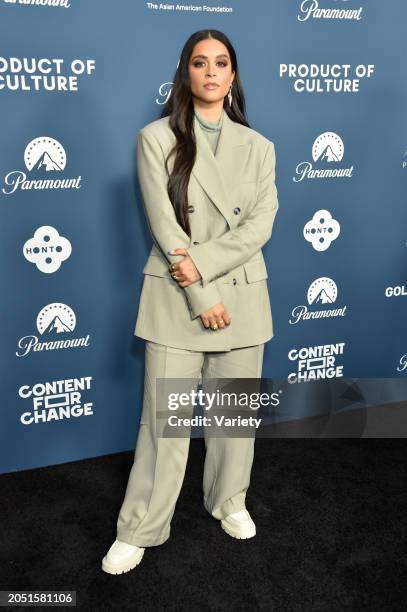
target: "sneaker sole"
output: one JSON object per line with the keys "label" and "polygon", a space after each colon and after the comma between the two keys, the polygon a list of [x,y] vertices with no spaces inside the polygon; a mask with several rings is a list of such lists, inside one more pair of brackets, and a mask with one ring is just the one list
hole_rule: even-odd
{"label": "sneaker sole", "polygon": [[245,532],[242,532],[238,527],[234,528],[230,526],[222,521],[221,522],[221,526],[224,531],[229,535],[237,539],[248,539],[254,537],[256,534],[256,528],[250,530]]}
{"label": "sneaker sole", "polygon": [[137,553],[137,555],[133,557],[124,563],[120,564],[112,564],[108,562],[106,556],[102,560],[102,570],[110,574],[116,575],[125,573],[135,568],[142,560],[144,554],[144,550]]}

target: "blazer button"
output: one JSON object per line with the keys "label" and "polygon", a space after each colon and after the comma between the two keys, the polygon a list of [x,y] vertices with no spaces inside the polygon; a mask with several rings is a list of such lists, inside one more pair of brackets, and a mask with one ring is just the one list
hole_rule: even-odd
{"label": "blazer button", "polygon": [[193,244],[196,245],[200,243],[198,241],[194,241]]}
{"label": "blazer button", "polygon": [[233,278],[233,283],[235,286],[237,282],[236,278]]}
{"label": "blazer button", "polygon": [[188,208],[188,212],[192,213],[196,210],[195,209],[193,205],[189,205]]}
{"label": "blazer button", "polygon": [[237,214],[236,215],[240,213],[241,209],[239,207],[235,207],[237,208],[234,208],[233,212],[235,213],[233,214]]}

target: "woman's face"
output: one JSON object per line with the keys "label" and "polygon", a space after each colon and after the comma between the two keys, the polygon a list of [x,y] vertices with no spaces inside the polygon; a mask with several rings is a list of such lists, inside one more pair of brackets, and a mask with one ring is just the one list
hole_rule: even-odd
{"label": "woman's face", "polygon": [[[230,57],[226,46],[221,42],[216,39],[205,39],[196,44],[191,55],[189,63],[189,72],[191,92],[193,96],[203,102],[217,102],[221,100],[223,106],[223,99],[228,93],[235,74],[232,68]],[[208,83],[217,84],[212,88],[208,87]]]}

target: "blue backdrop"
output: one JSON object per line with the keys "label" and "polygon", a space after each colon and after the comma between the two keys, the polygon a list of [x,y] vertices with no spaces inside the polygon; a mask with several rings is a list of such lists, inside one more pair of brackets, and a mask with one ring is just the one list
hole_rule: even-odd
{"label": "blue backdrop", "polygon": [[[5,472],[54,464],[134,449],[143,392],[144,342],[133,336],[144,266],[151,244],[135,174],[135,143],[138,130],[158,117],[168,96],[182,46],[192,32],[207,27],[225,31],[236,48],[251,126],[275,143],[279,209],[270,241],[264,249],[268,270],[275,336],[266,346],[263,377],[289,377],[297,388],[316,371],[340,377],[405,377],[407,369],[406,310],[406,209],[407,143],[406,114],[407,84],[403,64],[407,5],[404,0],[252,0],[233,0],[225,4],[189,5],[151,4],[137,0],[42,0],[30,2],[0,0],[0,93],[1,115],[0,163],[1,253],[1,345],[2,385],[0,471]],[[304,413],[305,403],[287,402],[284,409],[287,420]],[[47,415],[59,412],[63,418],[47,420]]]}

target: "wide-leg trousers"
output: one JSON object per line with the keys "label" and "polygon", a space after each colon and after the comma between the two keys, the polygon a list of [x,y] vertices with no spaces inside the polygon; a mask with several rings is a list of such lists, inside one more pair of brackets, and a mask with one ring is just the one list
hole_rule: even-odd
{"label": "wide-leg trousers", "polygon": [[[172,518],[185,474],[190,442],[190,436],[178,438],[156,436],[157,403],[156,378],[182,378],[191,380],[191,388],[196,388],[201,378],[203,386],[206,378],[261,378],[264,344],[217,352],[203,352],[180,349],[146,341],[143,406],[133,464],[130,473],[124,499],[117,519],[117,540],[142,547],[160,545],[169,538]],[[249,486],[254,453],[255,437],[218,437],[205,435],[205,461],[203,471],[203,503],[206,510],[219,520],[245,507],[246,492]]]}

